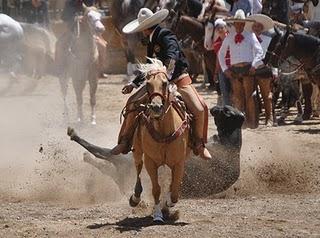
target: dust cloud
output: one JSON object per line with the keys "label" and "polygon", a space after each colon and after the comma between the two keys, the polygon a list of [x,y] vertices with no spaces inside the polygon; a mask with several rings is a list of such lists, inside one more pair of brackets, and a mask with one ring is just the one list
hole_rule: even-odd
{"label": "dust cloud", "polygon": [[[63,103],[61,97],[57,78],[47,76],[39,80],[24,76],[20,76],[17,82],[13,82],[5,73],[0,73],[0,107],[1,111],[0,122],[0,154],[0,200],[13,201],[27,200],[79,204],[110,202],[126,200],[133,189],[135,177],[135,170],[131,159],[127,158],[128,167],[117,172],[123,186],[119,186],[119,182],[109,171],[102,173],[96,168],[83,161],[83,155],[84,149],[75,143],[70,141],[66,134],[66,126],[73,126],[82,137],[95,144],[110,148],[116,141],[119,128],[118,115],[126,99],[117,97],[122,86],[120,77],[115,76],[100,84],[97,95],[98,99],[97,117],[98,125],[94,127],[89,125],[89,104],[87,88],[85,93],[84,102],[85,122],[81,126],[76,123],[74,94],[71,85],[69,86],[68,103],[70,107],[69,120],[63,113]],[[272,193],[306,193],[319,191],[320,166],[319,145],[315,135],[304,134],[278,127],[243,131],[243,145],[241,153],[241,170],[239,180],[225,193],[226,197],[258,195]],[[150,183],[144,171],[143,182],[145,186],[146,197],[150,198]]]}

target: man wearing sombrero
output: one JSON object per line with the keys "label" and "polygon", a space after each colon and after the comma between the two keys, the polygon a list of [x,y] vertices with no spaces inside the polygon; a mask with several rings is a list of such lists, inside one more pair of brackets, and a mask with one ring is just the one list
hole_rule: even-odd
{"label": "man wearing sombrero", "polygon": [[[246,123],[245,125],[251,128],[256,128],[258,124],[256,113],[255,90],[254,77],[255,71],[258,66],[262,65],[263,51],[261,46],[255,34],[244,29],[246,24],[253,24],[255,21],[251,19],[246,19],[245,14],[242,10],[238,10],[233,18],[225,19],[225,21],[233,24],[235,30],[230,32],[230,34],[224,39],[218,55],[219,60],[222,70],[231,80],[232,96],[232,100],[235,107],[240,110],[246,112]],[[228,47],[230,52],[230,67],[226,66],[225,57]]]}
{"label": "man wearing sombrero", "polygon": [[[181,95],[188,109],[193,115],[193,137],[195,137],[194,150],[195,154],[199,155],[204,159],[211,159],[211,155],[205,147],[205,143],[207,139],[208,111],[207,107],[203,100],[191,84],[191,79],[187,72],[188,64],[186,59],[180,47],[176,36],[169,30],[158,26],[168,15],[168,10],[164,9],[154,13],[149,8],[141,8],[138,14],[138,18],[125,26],[122,31],[129,34],[131,33],[142,32],[144,36],[149,38],[147,49],[147,57],[151,58],[155,57],[163,62],[167,69],[167,73],[170,81],[176,84],[178,91]],[[123,123],[119,134],[118,145],[112,149],[111,154],[127,153],[131,150],[132,140],[135,129],[137,111],[133,110],[135,105],[139,105],[147,99],[145,86],[143,86],[133,95],[128,100],[126,108],[128,112]],[[138,75],[132,82],[124,86],[122,92],[125,94],[130,93],[134,88],[138,88],[143,83],[144,78]]]}
{"label": "man wearing sombrero", "polygon": [[[257,68],[255,76],[256,82],[260,89],[262,97],[264,103],[265,113],[265,123],[268,127],[273,125],[273,120],[271,115],[272,109],[272,101],[271,84],[273,77],[271,68],[263,64]],[[263,58],[264,58],[267,51],[272,38],[264,34],[263,33],[268,31],[274,27],[274,23],[271,18],[263,14],[256,14],[248,17],[248,19],[251,19],[255,21],[251,26],[247,26],[247,30],[253,32],[256,36],[262,47],[264,53]]]}

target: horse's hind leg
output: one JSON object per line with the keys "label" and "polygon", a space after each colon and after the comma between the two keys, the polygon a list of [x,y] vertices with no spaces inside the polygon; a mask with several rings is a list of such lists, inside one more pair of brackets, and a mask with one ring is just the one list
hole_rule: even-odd
{"label": "horse's hind leg", "polygon": [[60,88],[63,100],[64,106],[64,117],[67,118],[68,118],[69,112],[66,100],[68,85],[69,78],[68,78],[65,73],[64,75],[60,76],[59,78]]}
{"label": "horse's hind leg", "polygon": [[142,187],[140,175],[143,167],[143,153],[141,149],[141,145],[139,140],[137,138],[137,133],[134,142],[134,146],[133,155],[136,169],[137,173],[136,183],[135,186],[134,193],[130,198],[129,202],[130,206],[134,207],[138,205],[140,203],[141,199],[141,194],[143,190],[143,187]]}
{"label": "horse's hind leg", "polygon": [[154,204],[153,216],[153,220],[156,222],[163,222],[163,214],[161,210],[160,202],[160,198],[161,188],[158,181],[158,167],[156,163],[148,156],[146,154],[144,155],[145,159],[145,167],[150,177],[152,184],[152,193],[154,198],[155,206]]}
{"label": "horse's hind leg", "polygon": [[82,75],[76,74],[80,77],[74,77],[72,78],[73,86],[75,91],[77,104],[77,109],[78,115],[77,113],[78,118],[78,122],[82,122],[83,118],[83,107],[82,109],[83,101],[83,89],[84,91],[86,81],[84,80]]}
{"label": "horse's hind leg", "polygon": [[97,72],[97,68],[95,67],[89,74],[89,79],[90,93],[90,97],[91,115],[91,123],[92,125],[96,125],[96,94],[98,82]]}

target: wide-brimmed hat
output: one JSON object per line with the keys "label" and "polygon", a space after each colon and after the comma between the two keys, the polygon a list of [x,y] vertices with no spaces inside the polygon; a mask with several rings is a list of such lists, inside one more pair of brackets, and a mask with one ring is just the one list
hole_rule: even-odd
{"label": "wide-brimmed hat", "polygon": [[303,11],[304,3],[295,3],[297,2],[293,3],[294,4],[290,6],[290,10],[294,13],[299,13]]}
{"label": "wide-brimmed hat", "polygon": [[125,33],[133,33],[140,32],[147,29],[160,23],[168,16],[169,12],[167,9],[163,9],[154,13],[149,9],[147,8],[141,8],[138,14],[138,15],[137,19],[133,20],[123,27],[122,31]]}
{"label": "wide-brimmed hat", "polygon": [[236,11],[234,16],[229,18],[224,19],[225,22],[230,23],[241,22],[250,23],[254,23],[255,21],[256,20],[246,18],[244,11],[241,9],[240,9]]}
{"label": "wide-brimmed hat", "polygon": [[[248,16],[247,20],[248,19],[251,19],[263,25],[263,31],[267,31],[273,28],[274,27],[274,23],[272,19],[266,15],[262,14],[253,14],[255,15]],[[251,31],[252,31],[251,27],[249,30],[249,26],[245,26],[246,30]]]}

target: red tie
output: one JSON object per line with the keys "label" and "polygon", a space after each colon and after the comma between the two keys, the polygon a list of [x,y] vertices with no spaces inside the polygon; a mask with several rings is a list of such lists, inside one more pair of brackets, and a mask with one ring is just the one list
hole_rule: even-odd
{"label": "red tie", "polygon": [[235,36],[235,43],[237,44],[242,42],[244,38],[244,37],[241,33],[237,33]]}

